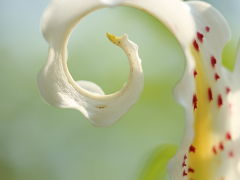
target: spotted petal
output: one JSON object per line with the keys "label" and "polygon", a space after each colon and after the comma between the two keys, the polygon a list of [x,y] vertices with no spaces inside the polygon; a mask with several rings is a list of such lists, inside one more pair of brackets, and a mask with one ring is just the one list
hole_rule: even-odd
{"label": "spotted petal", "polygon": [[116,93],[111,95],[104,95],[103,91],[95,84],[84,81],[75,82],[68,71],[66,62],[67,58],[67,50],[66,50],[68,38],[74,26],[83,16],[92,11],[99,8],[113,6],[120,4],[135,7],[144,10],[157,18],[165,24],[175,36],[178,40],[182,47],[186,57],[186,68],[182,79],[176,87],[175,95],[179,102],[183,105],[186,110],[186,120],[185,133],[181,147],[176,155],[171,161],[169,167],[170,175],[173,180],[224,180],[238,180],[240,176],[239,173],[239,134],[240,124],[238,121],[238,109],[240,109],[240,98],[238,78],[240,70],[236,68],[233,73],[229,72],[222,66],[221,59],[221,53],[223,48],[230,37],[229,29],[225,20],[220,13],[208,4],[199,1],[185,2],[178,0],[81,0],[55,0],[45,12],[42,25],[43,33],[50,46],[49,58],[47,64],[41,72],[39,78],[39,85],[41,93],[48,102],[56,106],[78,109],[95,124],[100,125],[109,125],[116,121],[137,99],[143,86],[143,78],[140,60],[137,53],[137,46],[125,36],[118,38],[112,35],[108,35],[111,41],[120,46],[125,51],[129,58],[131,68],[129,82],[123,89]]}
{"label": "spotted petal", "polygon": [[[197,30],[192,44],[186,52],[188,59],[188,63],[194,63],[194,67],[186,69],[185,76],[176,89],[176,94],[186,109],[187,118],[186,123],[186,133],[180,150],[170,164],[170,171],[174,180],[184,179],[205,180],[236,180],[240,178],[238,167],[239,159],[239,129],[238,112],[237,108],[240,108],[238,91],[239,85],[237,82],[237,76],[225,69],[222,65],[221,59],[222,51],[225,45],[230,38],[230,34],[228,26],[225,20],[219,12],[208,4],[201,2],[194,1],[188,3],[195,21]],[[187,89],[190,82],[194,82],[194,89],[181,96],[182,89]]]}
{"label": "spotted petal", "polygon": [[[169,167],[170,175],[173,180],[187,179],[200,180],[236,180],[240,178],[238,166],[239,166],[239,126],[237,110],[240,107],[238,95],[239,83],[238,84],[239,68],[232,73],[225,69],[222,65],[221,59],[222,51],[225,45],[230,38],[230,34],[228,26],[222,15],[215,9],[206,3],[195,1],[185,3],[178,1],[170,5],[166,0],[158,6],[159,1],[155,2],[151,1],[145,4],[141,1],[135,1],[134,5],[149,12],[165,23],[177,38],[182,46],[187,60],[185,72],[181,82],[176,86],[175,95],[178,100],[186,109],[186,120],[185,133],[181,147],[176,155],[171,161]],[[172,10],[181,9],[173,14]],[[167,12],[165,18],[160,15]],[[170,17],[175,20],[170,21],[167,17]],[[175,22],[177,18],[182,24]],[[186,34],[182,31],[187,27]],[[150,5],[151,3],[155,4],[156,8]],[[183,10],[185,14],[178,13]],[[191,24],[193,17],[194,25]],[[195,33],[192,38],[191,33]],[[181,19],[183,16],[186,20]],[[164,7],[163,10],[159,7]]]}

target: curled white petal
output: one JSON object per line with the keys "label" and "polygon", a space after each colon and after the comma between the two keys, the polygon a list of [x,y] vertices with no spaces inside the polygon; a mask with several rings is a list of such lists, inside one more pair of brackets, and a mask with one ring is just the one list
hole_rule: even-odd
{"label": "curled white petal", "polygon": [[127,85],[114,94],[106,95],[99,86],[91,82],[83,81],[75,82],[68,71],[67,64],[67,42],[72,29],[81,18],[93,10],[100,8],[114,6],[120,4],[134,7],[142,9],[156,17],[168,27],[178,40],[182,47],[187,60],[184,74],[182,79],[179,83],[176,88],[175,94],[178,100],[186,108],[186,131],[181,148],[171,162],[169,167],[173,180],[195,179],[214,180],[223,178],[227,180],[239,180],[239,171],[237,168],[239,164],[239,132],[240,125],[237,112],[240,107],[240,98],[238,78],[239,74],[238,69],[233,73],[228,72],[221,64],[221,53],[225,43],[230,39],[230,34],[228,26],[224,18],[213,8],[209,4],[197,1],[189,2],[183,2],[178,0],[65,0],[54,0],[43,15],[42,30],[45,38],[48,42],[50,46],[48,62],[41,72],[38,80],[41,93],[46,100],[51,104],[61,107],[78,109],[94,124],[101,126],[109,125],[113,123],[135,103],[142,89],[143,83],[143,76],[140,57],[138,57],[137,46],[128,39],[126,35],[122,37],[118,37],[108,34],[108,38],[114,43],[122,48],[128,56],[130,65],[130,76]]}
{"label": "curled white petal", "polygon": [[[53,1],[44,14],[42,21],[42,30],[45,37],[49,44],[49,55],[47,63],[39,74],[38,83],[41,94],[47,102],[55,106],[65,108],[73,108],[82,112],[94,125],[101,126],[105,126],[110,125],[116,121],[123,114],[136,102],[143,88],[143,75],[141,63],[141,60],[138,55],[138,49],[137,45],[128,39],[127,35],[120,37],[108,34],[108,38],[115,44],[122,48],[128,57],[130,68],[130,73],[128,82],[122,89],[115,93],[107,95],[105,95],[101,88],[93,82],[81,81],[75,82],[68,70],[67,63],[67,44],[69,35],[71,32],[74,25],[85,15],[94,9],[106,6],[103,2],[97,0],[80,1],[72,0],[70,1]],[[108,1],[112,6],[115,1]]]}
{"label": "curled white petal", "polygon": [[80,110],[93,124],[101,126],[112,124],[135,103],[142,89],[143,83],[143,77],[140,58],[138,57],[137,46],[132,42],[128,40],[126,36],[119,39],[120,44],[117,44],[128,54],[131,69],[128,83],[123,89],[116,93],[109,95],[104,95],[100,87],[92,83],[82,82],[75,82],[68,70],[67,65],[67,42],[72,30],[79,20],[87,14],[96,9],[118,5],[125,5],[143,9],[156,17],[164,23],[174,34],[185,49],[194,35],[194,23],[188,7],[182,2],[178,0],[171,0],[167,1],[163,0],[84,0],[54,0],[46,10],[42,19],[42,31],[45,38],[49,44],[49,57],[47,63],[41,72],[38,79],[39,86],[42,96],[52,105],[65,108],[72,108]]}
{"label": "curled white petal", "polygon": [[127,0],[122,2],[123,5],[131,6],[145,11],[152,15],[162,22],[173,34],[177,39],[184,49],[188,47],[189,43],[191,43],[192,40],[195,34],[195,23],[192,16],[191,11],[191,10],[188,5],[180,0]]}

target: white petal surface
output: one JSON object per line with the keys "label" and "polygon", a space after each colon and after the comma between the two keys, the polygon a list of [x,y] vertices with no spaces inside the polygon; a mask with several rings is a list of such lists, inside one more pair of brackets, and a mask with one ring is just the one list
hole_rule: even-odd
{"label": "white petal surface", "polygon": [[188,7],[185,3],[180,0],[127,0],[122,2],[123,5],[131,6],[145,11],[157,18],[159,20],[165,25],[166,25],[173,34],[178,40],[184,49],[185,48],[186,48],[192,40],[195,34],[194,35],[195,29],[195,24],[191,14],[189,6]]}
{"label": "white petal surface", "polygon": [[115,5],[121,1],[109,1],[89,0],[85,1],[71,0],[72,1],[63,0],[59,1],[53,1],[52,3],[45,12],[42,21],[42,29],[44,36],[50,45],[49,52],[48,62],[39,74],[38,81],[40,92],[47,102],[55,106],[66,108],[73,108],[82,112],[94,125],[101,126],[105,126],[110,125],[119,119],[119,117],[123,114],[135,103],[139,96],[143,86],[143,74],[141,65],[141,61],[138,55],[138,49],[137,45],[130,41],[126,35],[119,38],[109,34],[108,35],[111,41],[123,49],[129,59],[130,73],[128,83],[119,91],[113,94],[105,95],[101,88],[97,85],[91,82],[85,81],[74,81],[68,70],[67,63],[67,46],[68,38],[73,28],[80,19],[89,12],[98,8]]}
{"label": "white petal surface", "polygon": [[[230,38],[230,34],[228,26],[225,20],[220,13],[208,4],[196,1],[187,2],[191,10],[196,26],[195,38],[186,53],[188,57],[187,63],[194,64],[194,67],[186,69],[185,76],[176,89],[176,93],[180,98],[181,103],[185,106],[187,115],[187,121],[185,137],[180,150],[170,164],[170,170],[172,175],[172,179],[177,180],[181,179],[208,180],[237,180],[240,176],[237,166],[239,162],[239,145],[238,141],[239,137],[239,120],[236,118],[240,116],[236,112],[236,108],[240,108],[239,100],[239,95],[237,95],[234,80],[234,75],[225,69],[222,65],[221,59],[222,51],[227,42]],[[185,94],[181,96],[181,92],[188,88],[189,82],[194,82],[194,91]]]}
{"label": "white petal surface", "polygon": [[[71,0],[54,0],[46,10],[42,19],[42,31],[50,46],[49,51],[49,57],[47,63],[39,75],[38,81],[40,90],[43,97],[52,105],[65,108],[72,108],[77,109],[83,113],[93,124],[101,126],[109,125],[113,123],[135,103],[142,89],[143,83],[143,77],[141,63],[137,51],[137,46],[132,42],[128,40],[126,36],[119,39],[119,45],[128,55],[131,68],[128,84],[124,88],[118,92],[110,95],[104,95],[100,87],[92,83],[78,83],[74,81],[69,72],[67,66],[67,42],[72,30],[79,20],[87,14],[94,10],[101,8],[114,6],[119,4],[136,7],[144,10],[155,16],[163,22],[174,34],[184,48],[189,44],[194,34],[194,23],[187,5],[178,0],[150,0],[148,1],[142,0]],[[176,17],[176,13],[181,15]]]}
{"label": "white petal surface", "polygon": [[118,92],[110,95],[105,95],[101,88],[92,82],[84,81],[75,82],[68,71],[67,64],[67,42],[72,29],[81,18],[93,10],[100,8],[114,6],[119,4],[139,8],[151,14],[157,18],[168,27],[178,40],[182,47],[186,57],[186,68],[182,79],[177,86],[175,92],[176,97],[186,110],[186,118],[185,135],[180,149],[169,165],[172,179],[175,180],[238,180],[240,176],[239,173],[239,160],[240,136],[239,132],[240,127],[238,109],[240,109],[239,76],[239,69],[235,69],[234,73],[229,72],[222,66],[221,59],[221,53],[223,48],[230,37],[229,28],[224,18],[212,7],[209,4],[197,1],[185,2],[178,0],[65,0],[55,0],[48,8],[43,16],[42,27],[43,33],[50,46],[48,62],[39,75],[39,87],[42,95],[49,103],[59,107],[79,109],[94,125],[104,126],[112,124],[135,103],[142,89],[143,83],[143,76],[140,57],[138,57],[137,46],[128,39],[126,35],[122,37],[118,37],[108,34],[108,38],[114,43],[122,48],[129,58],[130,70],[130,76],[127,85]]}

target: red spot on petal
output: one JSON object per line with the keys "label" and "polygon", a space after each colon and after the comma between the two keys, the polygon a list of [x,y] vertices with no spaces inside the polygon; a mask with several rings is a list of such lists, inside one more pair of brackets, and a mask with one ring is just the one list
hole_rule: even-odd
{"label": "red spot on petal", "polygon": [[199,46],[196,40],[194,40],[193,42],[193,46],[197,52],[198,50],[199,52]]}
{"label": "red spot on petal", "polygon": [[197,31],[197,37],[198,39],[202,44],[204,36],[202,33],[198,32]]}
{"label": "red spot on petal", "polygon": [[228,141],[232,140],[232,136],[231,136],[230,132],[227,132],[225,136],[227,140],[230,140]]}
{"label": "red spot on petal", "polygon": [[211,88],[208,88],[208,97],[209,101],[212,101],[213,100],[213,96]]}
{"label": "red spot on petal", "polygon": [[220,142],[219,145],[219,149],[223,151],[224,150],[224,146],[223,142]]}
{"label": "red spot on petal", "polygon": [[191,152],[195,153],[196,151],[196,149],[192,144],[189,148],[189,152]]}
{"label": "red spot on petal", "polygon": [[186,162],[183,162],[182,165],[182,167],[186,167]]}
{"label": "red spot on petal", "polygon": [[229,94],[231,90],[229,87],[226,87],[226,94]]}
{"label": "red spot on petal", "polygon": [[214,77],[216,81],[219,79],[220,79],[220,77],[216,72],[214,76]]}
{"label": "red spot on petal", "polygon": [[213,68],[214,68],[217,62],[216,58],[213,56],[211,56],[210,61]]}
{"label": "red spot on petal", "polygon": [[210,32],[210,27],[208,26],[206,26],[205,29],[206,32]]}
{"label": "red spot on petal", "polygon": [[185,153],[184,158],[185,161],[187,159],[187,155]]}
{"label": "red spot on petal", "polygon": [[233,151],[229,151],[228,156],[231,158],[235,157],[234,156],[234,152]]}
{"label": "red spot on petal", "polygon": [[183,174],[183,176],[187,176],[188,175],[184,169]]}
{"label": "red spot on petal", "polygon": [[194,110],[197,108],[197,98],[196,94],[194,94],[192,100],[192,102]]}
{"label": "red spot on petal", "polygon": [[218,99],[217,102],[219,107],[223,105],[223,103],[222,96],[220,95],[218,95]]}
{"label": "red spot on petal", "polygon": [[193,168],[189,167],[188,169],[188,173],[194,173],[195,172]]}
{"label": "red spot on petal", "polygon": [[195,79],[197,75],[198,74],[196,70],[195,69],[193,73],[194,77]]}
{"label": "red spot on petal", "polygon": [[232,104],[228,104],[228,106],[231,110],[232,107]]}
{"label": "red spot on petal", "polygon": [[216,154],[217,154],[217,151],[216,146],[213,146],[212,149],[213,153]]}

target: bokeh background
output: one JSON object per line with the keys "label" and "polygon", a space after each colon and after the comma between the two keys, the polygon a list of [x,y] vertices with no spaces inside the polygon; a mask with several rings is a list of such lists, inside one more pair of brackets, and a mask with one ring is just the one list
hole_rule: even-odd
{"label": "bokeh background", "polygon": [[[177,104],[172,95],[173,88],[182,75],[184,67],[184,58],[181,48],[171,33],[157,20],[151,16],[139,10],[125,7],[120,7],[109,9],[101,9],[85,17],[77,27],[71,37],[69,45],[69,59],[68,63],[71,74],[77,80],[91,80],[100,85],[106,93],[111,93],[122,87],[128,76],[128,64],[125,55],[119,48],[112,45],[105,36],[106,31],[118,35],[127,33],[131,39],[139,45],[139,49],[145,75],[145,88],[137,104],[113,126],[106,128],[98,128],[93,126],[78,112],[74,110],[58,109],[46,104],[39,94],[36,82],[37,73],[47,60],[48,46],[41,35],[39,23],[42,13],[49,3],[49,0],[0,0],[0,124],[0,180],[150,180],[164,180],[164,165],[174,152],[173,147],[163,153],[163,144],[179,144],[184,130],[184,109]],[[233,33],[233,39],[224,50],[224,63],[229,69],[233,67],[237,41],[239,37],[240,27],[239,23],[240,11],[240,0],[207,0],[222,12],[229,22]]]}

